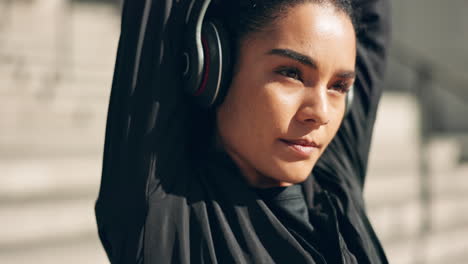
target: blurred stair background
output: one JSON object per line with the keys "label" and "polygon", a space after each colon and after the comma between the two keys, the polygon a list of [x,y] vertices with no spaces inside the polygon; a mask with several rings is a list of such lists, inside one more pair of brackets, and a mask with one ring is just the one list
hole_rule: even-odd
{"label": "blurred stair background", "polygon": [[109,263],[98,239],[94,215],[94,204],[99,187],[106,116],[120,25],[119,10],[112,5],[95,3],[82,4],[59,0],[36,1],[30,0],[1,1],[0,6],[0,199],[0,264],[38,263],[51,264],[58,263]]}
{"label": "blurred stair background", "polygon": [[[106,114],[119,31],[119,12],[115,4],[86,1],[47,0],[0,0],[0,263],[8,264],[31,263],[90,263],[103,264],[108,262],[97,236],[94,214],[94,202],[97,196],[100,178]],[[420,176],[421,146],[420,124],[421,116],[417,100],[407,92],[387,92],[383,97],[375,129],[365,194],[369,215],[389,257],[390,263],[403,264],[466,264],[468,256],[468,163],[459,163],[459,158],[463,153],[458,137],[432,137],[425,149],[430,166],[428,179]],[[427,186],[426,179],[430,180],[428,201],[420,186]]]}
{"label": "blurred stair background", "polygon": [[[459,163],[460,145],[456,139],[448,137],[433,138],[427,148],[426,153],[429,158],[430,170],[428,177],[430,186],[430,196],[428,210],[422,200],[421,191],[422,179],[420,173],[420,163],[421,155],[420,151],[419,118],[417,102],[414,97],[401,93],[387,93],[383,98],[379,111],[373,139],[365,192],[367,207],[371,221],[378,235],[382,242],[391,263],[404,264],[418,263],[437,264],[449,263],[454,264],[467,264],[468,253],[468,163]],[[423,219],[428,220],[427,227]]]}

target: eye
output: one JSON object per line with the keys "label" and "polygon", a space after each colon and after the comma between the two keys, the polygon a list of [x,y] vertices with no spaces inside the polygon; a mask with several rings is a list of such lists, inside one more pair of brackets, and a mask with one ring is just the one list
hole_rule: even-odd
{"label": "eye", "polygon": [[334,84],[333,85],[331,89],[339,92],[344,94],[348,92],[351,86],[348,82],[343,81],[339,81]]}
{"label": "eye", "polygon": [[297,80],[302,82],[302,75],[301,71],[297,68],[293,67],[282,67],[275,72],[283,76]]}

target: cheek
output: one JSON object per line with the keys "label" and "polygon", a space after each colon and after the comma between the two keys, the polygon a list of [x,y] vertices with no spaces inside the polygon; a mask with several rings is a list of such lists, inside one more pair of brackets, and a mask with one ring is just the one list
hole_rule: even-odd
{"label": "cheek", "polygon": [[260,112],[258,108],[261,106],[256,100],[255,85],[248,79],[237,79],[230,88],[223,104],[218,108],[217,117],[218,129],[224,144],[229,148],[235,149],[237,153],[239,149],[249,145],[253,138],[257,138],[260,131],[257,126],[259,126],[258,122],[255,122],[259,117]]}
{"label": "cheek", "polygon": [[250,121],[250,125],[252,129],[252,133],[258,136],[258,140],[272,142],[274,141],[283,134],[287,132],[290,123],[295,113],[297,102],[296,96],[293,94],[289,94],[282,86],[275,83],[269,83],[265,80],[247,94],[244,95],[244,98],[248,98],[248,104],[249,110],[245,118]]}
{"label": "cheek", "polygon": [[285,134],[289,128],[290,123],[295,115],[299,105],[299,99],[297,95],[292,93],[284,87],[275,83],[270,84],[265,86],[264,90],[264,94],[261,95],[262,101],[263,99],[264,111],[269,115],[265,118],[269,123],[270,127],[278,133]]}
{"label": "cheek", "polygon": [[232,148],[238,148],[242,147],[245,151],[256,151],[262,149],[265,151],[279,136],[287,131],[290,120],[295,112],[293,110],[294,100],[275,85],[271,85],[264,81],[245,78],[235,82],[229,91],[225,101],[220,107],[218,111],[218,121],[219,131],[226,144],[237,144]]}

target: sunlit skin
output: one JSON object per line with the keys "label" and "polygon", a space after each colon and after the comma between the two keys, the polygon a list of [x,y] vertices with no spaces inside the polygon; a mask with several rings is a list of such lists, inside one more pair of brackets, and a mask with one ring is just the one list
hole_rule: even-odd
{"label": "sunlit skin", "polygon": [[279,186],[287,186],[305,181],[319,158],[335,135],[344,117],[346,92],[355,80],[356,41],[355,32],[350,19],[346,14],[330,5],[307,3],[290,8],[284,16],[262,31],[249,34],[241,44],[239,57],[236,66],[237,70],[224,102],[217,110],[217,131],[220,144],[238,166],[249,184],[254,187],[263,188]]}

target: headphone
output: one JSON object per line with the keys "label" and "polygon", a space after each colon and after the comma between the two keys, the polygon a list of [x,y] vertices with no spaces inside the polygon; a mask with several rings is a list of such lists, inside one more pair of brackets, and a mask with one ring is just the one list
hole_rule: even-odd
{"label": "headphone", "polygon": [[231,66],[229,41],[227,34],[219,21],[213,20],[204,20],[205,15],[211,0],[198,1],[192,0],[192,5],[186,18],[186,22],[188,29],[186,36],[186,47],[183,53],[183,58],[185,66],[183,73],[183,77],[186,91],[194,100],[199,105],[206,108],[213,106],[227,92],[227,88]]}
{"label": "headphone", "polygon": [[[186,46],[183,55],[183,62],[185,66],[183,72],[183,77],[186,91],[193,99],[197,104],[205,108],[211,107],[220,101],[226,94],[230,79],[227,75],[231,73],[230,45],[227,32],[219,21],[210,19],[204,20],[206,12],[212,0],[206,0],[202,1],[192,0],[185,22],[188,27],[186,37]],[[345,115],[349,112],[353,101],[354,90],[352,86],[346,95],[346,106]]]}

